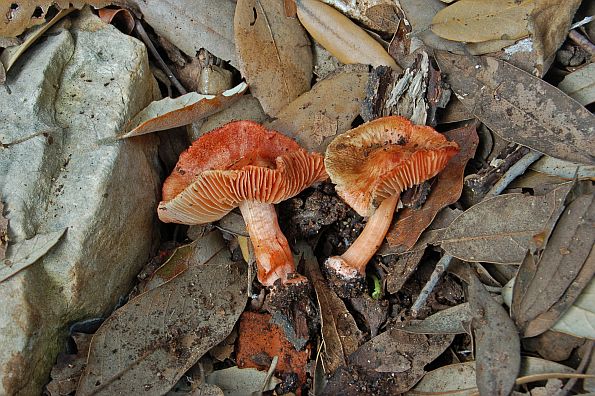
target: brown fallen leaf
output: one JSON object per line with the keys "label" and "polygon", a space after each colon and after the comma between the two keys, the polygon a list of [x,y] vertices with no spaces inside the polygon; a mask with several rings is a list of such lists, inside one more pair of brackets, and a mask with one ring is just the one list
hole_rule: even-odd
{"label": "brown fallen leaf", "polygon": [[101,20],[108,24],[112,24],[122,31],[126,34],[130,34],[133,30],[135,25],[133,14],[128,10],[124,8],[103,8],[98,10],[98,14]]}
{"label": "brown fallen leaf", "polygon": [[8,226],[9,222],[7,218],[4,217],[4,205],[0,200],[0,260],[4,260],[6,255],[6,251],[8,244]]}
{"label": "brown fallen leaf", "polygon": [[189,368],[205,353],[229,334],[246,304],[246,266],[232,262],[222,238],[218,232],[212,232],[196,242],[187,270],[160,286],[134,298],[108,318],[94,336],[91,345],[87,365],[78,387],[77,394],[86,395],[101,392],[107,394],[141,394],[149,391],[156,394],[165,394]]}
{"label": "brown fallen leaf", "polygon": [[119,136],[120,139],[132,137],[158,131],[184,126],[213,114],[232,104],[240,98],[247,89],[247,85],[243,82],[237,86],[218,95],[203,95],[193,92],[186,94],[174,99],[170,98],[166,98],[151,103],[132,118],[127,124],[125,133]]}
{"label": "brown fallen leaf", "polygon": [[[399,2],[412,29],[411,36],[420,40],[427,46],[431,48],[448,51],[461,54],[465,53],[465,48],[462,43],[444,39],[435,34],[430,28],[433,18],[438,12],[447,6],[439,0],[427,0],[423,1],[415,0],[400,0]],[[412,43],[410,53],[420,46]]]}
{"label": "brown fallen leaf", "polygon": [[395,61],[379,43],[361,28],[334,8],[317,0],[296,0],[298,18],[310,35],[341,62],[347,64],[368,64],[374,66],[388,66],[397,71],[402,70]]}
{"label": "brown fallen leaf", "polygon": [[50,28],[64,17],[77,9],[75,7],[66,8],[61,10],[49,21],[42,26],[37,26],[31,29],[21,43],[15,46],[7,48],[0,54],[0,61],[3,65],[5,72],[8,72],[23,53],[32,45]]}
{"label": "brown fallen leaf", "polygon": [[360,113],[360,106],[365,97],[365,89],[369,74],[366,67],[356,65],[343,67],[323,80],[314,85],[311,90],[303,94],[287,106],[277,115],[277,119],[265,124],[267,128],[279,131],[293,138],[303,147],[311,151],[325,152],[326,147],[335,136],[352,128],[352,123]]}
{"label": "brown fallen leaf", "polygon": [[328,285],[327,281],[322,276],[318,262],[311,248],[304,242],[300,242],[297,247],[298,251],[302,253],[305,266],[305,272],[315,289],[321,320],[321,331],[324,344],[322,356],[324,372],[328,375],[332,374],[338,367],[346,365],[346,360],[349,355],[357,350],[363,338],[363,334],[359,329],[353,317],[343,302]]}
{"label": "brown fallen leaf", "polygon": [[515,142],[554,157],[574,162],[589,164],[595,164],[595,139],[591,139],[595,131],[595,116],[577,102],[553,86],[505,62],[485,56],[479,57],[461,56],[437,51],[436,58],[442,72],[448,75],[447,80],[458,97],[469,110],[492,130],[507,140]]}
{"label": "brown fallen leaf", "polygon": [[528,35],[528,19],[534,5],[534,0],[493,0],[489,1],[477,0],[461,0],[443,9],[434,16],[431,27],[432,31],[441,37],[449,40],[472,43],[498,39],[506,39],[513,40]]}
{"label": "brown fallen leaf", "polygon": [[400,323],[400,330],[413,333],[422,334],[459,334],[470,333],[469,327],[471,322],[471,312],[469,307],[469,303],[463,303],[443,310],[433,314],[423,320],[414,320]]}
{"label": "brown fallen leaf", "polygon": [[390,228],[386,238],[392,252],[401,253],[410,250],[414,245],[423,231],[430,225],[439,211],[443,208],[457,201],[460,197],[463,186],[463,178],[466,165],[469,159],[473,158],[479,140],[476,131],[476,125],[473,123],[467,126],[444,133],[448,140],[457,142],[460,148],[459,153],[449,161],[446,167],[436,178],[432,183],[430,195],[422,207],[417,210],[407,208],[399,212],[397,220]]}
{"label": "brown fallen leaf", "polygon": [[595,63],[591,63],[565,76],[563,80],[558,84],[558,88],[580,103],[585,106],[591,103],[595,102]]}
{"label": "brown fallen leaf", "polygon": [[508,396],[511,392],[520,369],[521,357],[520,339],[515,325],[504,308],[497,302],[493,298],[473,273],[470,271],[469,277],[470,283],[468,288],[470,308],[472,317],[472,328],[475,339],[476,361],[476,379],[480,394]]}
{"label": "brown fallen leaf", "polygon": [[380,31],[386,34],[394,34],[398,27],[400,19],[399,10],[392,4],[375,4],[364,10],[364,15],[371,21],[370,26],[373,30]]}
{"label": "brown fallen leaf", "polygon": [[388,272],[386,278],[386,291],[392,294],[394,294],[401,290],[401,289],[405,283],[413,273],[421,261],[425,251],[425,245],[423,248],[400,254],[396,260],[388,266]]}
{"label": "brown fallen leaf", "polygon": [[142,13],[144,19],[154,30],[160,36],[164,37],[191,58],[203,47],[217,57],[237,67],[234,38],[233,19],[235,8],[235,1],[231,0],[126,0]]}
{"label": "brown fallen leaf", "polygon": [[254,368],[267,371],[273,358],[277,356],[278,360],[275,372],[289,374],[296,373],[300,386],[306,382],[306,372],[310,349],[308,345],[303,351],[297,351],[287,339],[283,330],[271,322],[272,315],[246,311],[240,316],[236,353],[236,360],[239,368]]}
{"label": "brown fallen leaf", "polygon": [[575,13],[581,4],[581,0],[535,0],[533,9],[530,16],[528,27],[533,40],[533,48],[536,53],[536,66],[538,70],[545,72],[553,60],[555,53],[560,47],[566,38]]}
{"label": "brown fallen leaf", "polygon": [[522,334],[527,337],[532,337],[542,333],[551,327],[572,304],[595,274],[595,259],[592,255],[592,248],[595,238],[593,231],[595,224],[595,203],[592,195],[582,195],[573,201],[561,216],[543,252],[539,254],[528,253],[518,271],[513,290],[513,298],[511,308],[513,317]]}
{"label": "brown fallen leaf", "polygon": [[399,394],[408,390],[425,374],[424,366],[433,361],[450,345],[454,337],[453,335],[428,335],[407,333],[397,329],[390,329],[367,342],[349,357],[348,366],[339,368],[331,378],[321,395],[361,395],[364,388],[368,394],[387,394],[387,390],[391,390],[389,394]]}
{"label": "brown fallen leaf", "polygon": [[305,31],[297,19],[285,17],[283,2],[275,0],[238,0],[236,7],[234,21],[234,34],[239,67],[242,74],[250,85],[252,94],[259,100],[266,113],[273,116],[301,94],[310,89],[313,65],[310,43]]}
{"label": "brown fallen leaf", "polygon": [[528,196],[521,194],[506,194],[485,200],[471,207],[451,223],[444,233],[441,245],[447,254],[465,261],[476,262],[485,262],[498,264],[517,263],[522,262],[528,246],[534,235],[541,233],[544,229],[558,218],[562,211],[565,198],[571,188],[571,183],[566,183],[544,196]]}
{"label": "brown fallen leaf", "polygon": [[155,288],[174,278],[176,276],[186,271],[194,253],[195,245],[191,243],[180,247],[176,248],[169,258],[144,282],[142,284],[140,292],[145,292]]}
{"label": "brown fallen leaf", "polygon": [[100,8],[108,5],[114,1],[110,0],[93,0],[89,1],[73,0],[13,0],[0,3],[0,37],[15,37],[21,34],[28,28],[45,23],[46,21],[45,16],[51,5],[57,8],[60,12],[72,7],[80,9],[87,4]]}
{"label": "brown fallen leaf", "polygon": [[460,100],[459,100],[453,95],[447,105],[444,109],[438,111],[438,124],[444,124],[457,122],[469,120],[475,118],[467,109]]}

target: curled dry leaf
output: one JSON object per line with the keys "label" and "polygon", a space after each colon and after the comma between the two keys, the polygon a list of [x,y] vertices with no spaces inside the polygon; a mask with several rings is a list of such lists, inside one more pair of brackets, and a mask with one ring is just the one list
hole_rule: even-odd
{"label": "curled dry leaf", "polygon": [[135,24],[134,18],[132,14],[129,10],[122,8],[113,9],[109,8],[103,8],[98,10],[98,14],[101,20],[108,24],[113,24],[126,34],[129,34],[133,31]]}
{"label": "curled dry leaf", "polygon": [[368,64],[374,66],[388,66],[395,70],[400,71],[401,69],[394,60],[379,43],[362,29],[334,8],[323,3],[318,0],[296,0],[298,18],[310,35],[341,62],[347,64]]}
{"label": "curled dry leaf", "polygon": [[513,289],[513,298],[511,308],[513,317],[523,336],[532,337],[541,334],[550,328],[572,304],[595,274],[595,256],[593,256],[593,244],[595,240],[595,204],[593,195],[581,195],[571,203],[561,216],[542,253],[535,255],[528,253],[519,269]]}
{"label": "curled dry leaf", "polygon": [[455,141],[460,147],[459,153],[451,159],[445,168],[433,181],[430,194],[422,207],[417,210],[406,208],[399,213],[397,221],[389,230],[386,238],[392,252],[399,253],[410,250],[414,245],[423,231],[430,225],[439,211],[446,206],[456,202],[460,197],[463,185],[463,179],[465,167],[469,159],[473,158],[479,140],[476,131],[475,123],[445,133],[449,141]]}
{"label": "curled dry leaf", "polygon": [[480,394],[508,396],[511,392],[520,369],[521,356],[520,351],[520,339],[515,325],[504,308],[492,298],[490,294],[472,272],[470,272],[468,293],[472,320],[472,327],[475,338],[476,362],[476,379]]}
{"label": "curled dry leaf", "polygon": [[55,6],[61,11],[72,7],[80,9],[87,4],[97,7],[104,7],[114,1],[110,0],[93,0],[89,1],[71,0],[14,0],[10,1],[4,1],[0,3],[0,36],[11,37],[15,37],[21,34],[28,28],[45,23],[46,12],[50,9],[50,6]]}
{"label": "curled dry leaf", "polygon": [[165,394],[189,368],[205,353],[224,339],[231,331],[246,304],[246,267],[232,262],[224,242],[218,232],[212,232],[194,243],[192,256],[188,260],[188,269],[164,284],[133,299],[109,317],[94,336],[91,345],[87,365],[78,387],[77,394],[86,395],[101,392],[107,394],[142,394],[148,391],[155,394]]}
{"label": "curled dry leaf", "polygon": [[160,36],[164,37],[191,58],[203,47],[217,57],[235,66],[237,65],[235,51],[233,24],[235,5],[234,0],[126,0],[133,5],[142,13],[144,19],[154,30]]}
{"label": "curled dry leaf", "polygon": [[287,106],[277,115],[277,119],[265,124],[267,128],[277,130],[294,139],[303,147],[310,151],[324,152],[326,147],[335,136],[351,129],[352,122],[356,119],[360,112],[360,106],[365,97],[365,89],[369,74],[367,67],[355,66],[347,66],[330,75],[313,86],[311,90],[303,94]]}
{"label": "curled dry leaf", "polygon": [[66,232],[66,228],[60,230],[36,234],[30,239],[8,243],[4,259],[0,260],[0,283],[8,279],[22,270],[33,264],[42,257],[55,245],[56,245],[62,236]]}
{"label": "curled dry leaf", "polygon": [[572,185],[568,183],[561,186],[544,196],[528,196],[521,194],[506,194],[485,200],[473,206],[453,221],[444,233],[441,246],[447,253],[464,261],[504,264],[518,263],[522,262],[529,244],[534,236],[544,231],[551,223],[556,221],[563,209],[564,200]]}
{"label": "curled dry leaf", "polygon": [[577,102],[550,84],[503,61],[484,56],[480,57],[461,56],[437,51],[436,58],[442,72],[448,75],[447,80],[459,99],[474,115],[504,139],[515,142],[554,157],[583,164],[595,165],[595,139],[592,138],[595,133],[595,116]]}
{"label": "curled dry leaf", "polygon": [[369,394],[385,394],[388,388],[392,394],[399,394],[408,390],[425,374],[424,366],[435,360],[451,343],[455,336],[449,335],[427,335],[407,333],[397,329],[390,329],[367,342],[348,358],[349,366],[339,368],[330,379],[322,395],[361,395],[361,389],[366,389]]}
{"label": "curled dry leaf", "polygon": [[349,355],[357,350],[363,337],[353,317],[343,302],[328,285],[327,281],[322,276],[318,262],[311,249],[305,242],[301,242],[296,249],[302,253],[305,264],[305,271],[315,289],[321,320],[321,331],[324,344],[322,357],[325,374],[332,374],[338,367],[347,365],[346,360]]}
{"label": "curled dry leaf", "polygon": [[477,0],[461,0],[443,9],[434,16],[431,27],[432,31],[441,37],[449,40],[472,43],[498,39],[504,39],[513,40],[528,35],[528,20],[534,4],[534,0],[493,0],[489,1]]}
{"label": "curled dry leaf", "polygon": [[258,98],[265,112],[270,115],[275,115],[284,107],[304,92],[309,90],[312,77],[312,53],[309,40],[303,28],[297,19],[285,17],[283,2],[276,0],[238,0],[234,20],[234,31],[239,68],[249,84],[253,95]]}
{"label": "curled dry leaf", "polygon": [[247,89],[246,83],[242,82],[237,86],[218,95],[203,95],[193,92],[186,94],[174,99],[170,98],[166,98],[152,103],[133,117],[129,122],[126,128],[127,132],[118,137],[121,138],[126,138],[177,127],[187,125],[220,111],[238,100]]}

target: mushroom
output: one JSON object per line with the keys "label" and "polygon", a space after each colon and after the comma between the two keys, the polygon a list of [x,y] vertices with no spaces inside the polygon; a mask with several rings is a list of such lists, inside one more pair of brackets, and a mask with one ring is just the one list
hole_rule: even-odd
{"label": "mushroom", "polygon": [[404,190],[432,178],[445,167],[449,159],[460,151],[456,142],[450,142],[441,134],[430,127],[413,125],[409,120],[399,116],[388,116],[371,121],[338,136],[331,142],[326,151],[325,160],[326,169],[336,188],[337,194],[360,215],[369,218],[362,233],[343,255],[328,258],[325,263],[325,270],[340,293],[346,295],[361,292],[365,285],[365,267],[382,243],[390,225],[401,194]]}
{"label": "mushroom", "polygon": [[279,227],[274,205],[297,194],[313,183],[327,178],[322,155],[317,153],[308,153],[293,140],[275,131],[268,130],[259,124],[251,121],[235,121],[227,124],[200,137],[181,155],[174,170],[164,183],[162,197],[158,210],[159,218],[165,222],[193,225],[217,221],[233,209],[239,207],[245,221],[254,249],[259,281],[266,286],[273,286],[279,279],[282,284],[304,282],[306,278],[296,273],[293,257],[286,238]]}

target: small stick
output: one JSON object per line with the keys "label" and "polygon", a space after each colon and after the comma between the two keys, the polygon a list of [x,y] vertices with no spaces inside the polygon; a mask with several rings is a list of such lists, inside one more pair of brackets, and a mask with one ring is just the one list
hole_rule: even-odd
{"label": "small stick", "polygon": [[595,56],[595,45],[588,39],[579,33],[575,30],[571,30],[568,35],[569,39],[586,51],[592,55],[590,56]]}
{"label": "small stick", "polygon": [[416,300],[411,309],[412,316],[416,317],[421,309],[425,304],[427,299],[441,278],[443,274],[448,268],[453,258],[454,257],[447,254],[444,254],[437,264],[430,278],[420,293]]}
{"label": "small stick", "polygon": [[[488,192],[482,200],[494,197],[498,195],[515,179],[524,173],[529,166],[540,158],[543,154],[536,151],[532,150],[526,154],[507,170]],[[411,308],[412,314],[415,318],[425,304],[428,297],[435,287],[450,264],[453,257],[445,253],[437,264],[435,269]]]}
{"label": "small stick", "polygon": [[524,173],[528,168],[532,164],[539,159],[542,155],[542,153],[532,150],[524,156],[508,169],[506,173],[500,178],[488,192],[484,197],[483,200],[494,197],[501,194],[511,182]]}
{"label": "small stick", "polygon": [[278,357],[277,355],[273,357],[271,364],[264,381],[261,389],[261,393],[265,391],[273,375],[277,365],[278,361]]}
{"label": "small stick", "polygon": [[153,56],[157,61],[159,65],[165,72],[167,76],[179,92],[179,93],[183,95],[187,93],[185,89],[173,74],[169,67],[166,65],[148,36],[140,21],[136,19],[135,24],[135,29],[149,50]]}

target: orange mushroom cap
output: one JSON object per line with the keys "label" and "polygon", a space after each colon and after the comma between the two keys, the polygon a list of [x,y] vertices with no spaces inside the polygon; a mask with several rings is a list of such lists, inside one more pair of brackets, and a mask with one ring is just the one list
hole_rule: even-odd
{"label": "orange mushroom cap", "polygon": [[456,142],[451,142],[431,127],[414,125],[408,119],[398,116],[390,116],[376,119],[344,133],[333,140],[326,150],[325,161],[326,169],[340,197],[362,216],[370,216],[384,199],[433,177],[445,167],[449,159],[460,150]]}
{"label": "orange mushroom cap", "polygon": [[191,147],[182,153],[174,170],[164,183],[161,201],[158,210],[159,217],[162,221],[184,224],[202,224],[218,220],[243,201],[252,201],[275,204],[294,196],[313,183],[327,178],[322,157],[319,153],[308,153],[293,140],[275,131],[268,130],[259,124],[251,121],[238,121],[229,123],[202,136],[193,143]]}

